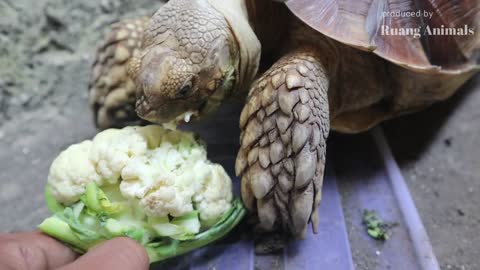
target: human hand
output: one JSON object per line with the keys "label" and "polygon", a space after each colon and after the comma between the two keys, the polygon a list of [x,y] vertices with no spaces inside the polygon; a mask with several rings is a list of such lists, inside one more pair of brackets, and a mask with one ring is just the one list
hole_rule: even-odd
{"label": "human hand", "polygon": [[109,270],[113,269],[124,270],[144,270],[149,269],[149,261],[148,256],[143,247],[131,239],[123,237],[110,240],[100,244],[85,254],[80,256],[74,252],[69,248],[56,240],[38,232],[31,233],[0,233],[0,269],[31,270],[55,269],[62,270],[96,269]]}

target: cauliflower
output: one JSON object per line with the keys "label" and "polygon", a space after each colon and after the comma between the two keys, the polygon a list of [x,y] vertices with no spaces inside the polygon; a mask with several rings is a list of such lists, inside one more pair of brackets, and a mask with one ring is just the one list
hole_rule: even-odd
{"label": "cauliflower", "polygon": [[138,132],[143,129],[152,130],[159,132],[164,131],[160,127],[152,126],[143,128],[129,127],[122,129],[108,129],[98,134],[93,140],[87,140],[78,144],[71,145],[54,160],[50,168],[48,179],[52,194],[56,200],[62,203],[71,203],[77,201],[85,189],[86,184],[90,182],[94,182],[100,186],[107,184],[112,184],[117,183],[120,179],[120,173],[132,156],[143,155],[148,149],[148,132]]}
{"label": "cauliflower", "polygon": [[[164,216],[169,215],[177,217],[187,214],[196,208],[199,213],[201,220],[209,224],[214,223],[225,212],[231,207],[232,189],[230,177],[220,165],[210,163],[207,159],[205,149],[199,146],[191,134],[183,136],[176,136],[178,132],[172,132],[164,135],[161,144],[146,155],[133,157],[131,161],[122,171],[121,178],[120,191],[125,197],[138,200],[148,216]],[[205,207],[205,205],[212,205],[212,207]],[[212,198],[216,201],[211,203]]]}
{"label": "cauliflower", "polygon": [[84,192],[86,184],[90,182],[95,182],[100,184],[101,178],[95,169],[95,167],[89,160],[90,149],[92,148],[92,141],[85,141],[79,144],[72,145],[64,151],[54,160],[49,172],[48,180],[52,194],[59,202],[70,204],[78,200]]}
{"label": "cauliflower", "polygon": [[142,155],[148,150],[147,145],[147,140],[142,134],[138,132],[136,127],[127,127],[123,129],[108,129],[98,134],[93,140],[92,149],[91,147],[89,158],[91,162],[95,167],[98,174],[101,175],[103,181],[110,184],[117,183],[120,179],[120,175],[122,170],[128,163],[132,157]]}
{"label": "cauliflower", "polygon": [[200,214],[200,218],[207,224],[211,225],[217,221],[219,216],[226,212],[230,207],[230,202],[232,198],[232,192],[225,192],[225,190],[232,190],[231,181],[227,181],[223,180],[230,177],[221,166],[217,164],[210,164],[210,166],[206,180],[202,187],[201,191],[195,194],[193,200],[195,203]]}
{"label": "cauliflower", "polygon": [[[56,214],[52,217],[47,219],[39,226],[41,230],[84,251],[102,239],[122,235],[135,239],[145,245],[153,262],[159,260],[180,254],[213,241],[223,236],[237,224],[245,214],[245,210],[238,199],[233,200],[231,179],[221,165],[209,162],[204,145],[197,140],[192,133],[166,129],[153,125],[144,127],[128,127],[121,129],[111,129],[101,132],[92,140],[88,140],[68,147],[53,161],[49,173],[46,193],[47,207]],[[180,245],[165,254],[165,239],[179,240],[186,245]],[[162,244],[153,241],[159,241],[159,236]]]}

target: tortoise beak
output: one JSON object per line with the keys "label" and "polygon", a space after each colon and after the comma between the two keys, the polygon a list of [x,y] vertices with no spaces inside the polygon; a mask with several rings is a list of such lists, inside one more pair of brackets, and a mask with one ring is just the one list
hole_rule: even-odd
{"label": "tortoise beak", "polygon": [[137,100],[136,107],[136,112],[141,118],[150,122],[160,124],[174,121],[179,122],[183,121],[188,123],[190,119],[195,119],[199,117],[200,111],[205,103],[202,103],[197,106],[189,106],[189,104],[182,101],[168,100],[165,102],[159,103],[157,99],[155,103],[153,103],[143,96]]}
{"label": "tortoise beak", "polygon": [[177,117],[188,109],[177,102],[169,101],[171,102],[157,102],[153,103],[143,96],[139,100],[138,98],[136,105],[136,111],[138,116],[150,122],[161,124],[173,121]]}

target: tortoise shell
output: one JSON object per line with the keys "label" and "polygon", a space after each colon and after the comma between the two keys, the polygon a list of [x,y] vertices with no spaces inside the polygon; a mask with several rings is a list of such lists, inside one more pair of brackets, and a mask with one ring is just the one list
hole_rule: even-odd
{"label": "tortoise shell", "polygon": [[[337,49],[342,53],[335,57],[341,68],[337,71],[335,87],[330,102],[337,110],[330,113],[332,129],[340,132],[355,133],[367,130],[382,121],[401,115],[420,110],[438,101],[447,99],[480,69],[480,2],[476,0],[451,1],[445,0],[403,0],[397,1],[363,0],[347,1],[290,0],[283,1],[293,15],[309,29],[337,42]],[[314,33],[308,33],[316,43],[321,42],[322,38],[314,37]],[[420,35],[412,33],[400,33],[397,31],[419,31]],[[457,31],[453,33],[440,32],[445,31]]]}
{"label": "tortoise shell", "polygon": [[[360,49],[370,51],[398,65],[417,71],[455,73],[462,73],[478,67],[480,60],[480,5],[478,0],[464,0],[460,1],[442,0],[411,0],[391,1],[369,0],[343,1],[291,0],[285,3],[293,13],[307,25],[329,37],[346,44]],[[417,35],[412,31],[417,31]]]}

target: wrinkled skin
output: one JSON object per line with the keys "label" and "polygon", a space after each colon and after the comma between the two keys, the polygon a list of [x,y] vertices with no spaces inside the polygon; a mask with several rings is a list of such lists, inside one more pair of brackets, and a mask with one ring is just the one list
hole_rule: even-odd
{"label": "wrinkled skin", "polygon": [[235,79],[232,74],[237,55],[237,45],[223,16],[213,8],[204,8],[205,4],[200,1],[173,1],[173,3],[167,4],[153,15],[144,33],[142,48],[140,53],[135,54],[129,65],[129,73],[136,86],[136,111],[141,118],[154,122],[161,123],[170,121],[181,114],[190,110],[200,114],[213,109],[219,105],[222,98],[232,87],[225,87]]}
{"label": "wrinkled skin", "polygon": [[[242,178],[242,200],[257,222],[256,229],[262,232],[284,232],[298,238],[305,237],[308,224],[312,222],[314,233],[318,230],[319,216],[318,209],[325,165],[326,143],[330,129],[350,133],[362,132],[387,119],[423,108],[435,102],[450,97],[477,69],[454,72],[439,72],[422,73],[404,68],[372,54],[338,42],[314,30],[290,13],[284,4],[267,1],[245,0],[250,25],[262,46],[262,64],[271,66],[253,82],[240,75],[246,66],[255,66],[258,62],[245,60],[241,53],[247,48],[260,52],[251,39],[241,38],[244,32],[228,12],[210,3],[235,3],[243,1],[222,2],[218,0],[171,0],[154,14],[146,26],[141,43],[125,66],[135,86],[136,96],[135,109],[141,118],[158,123],[174,120],[187,111],[194,112],[195,119],[214,112],[221,102],[234,93],[248,97],[240,119],[241,145],[236,162],[236,174]],[[250,86],[243,94],[244,85]],[[132,101],[124,101],[132,107]]]}

